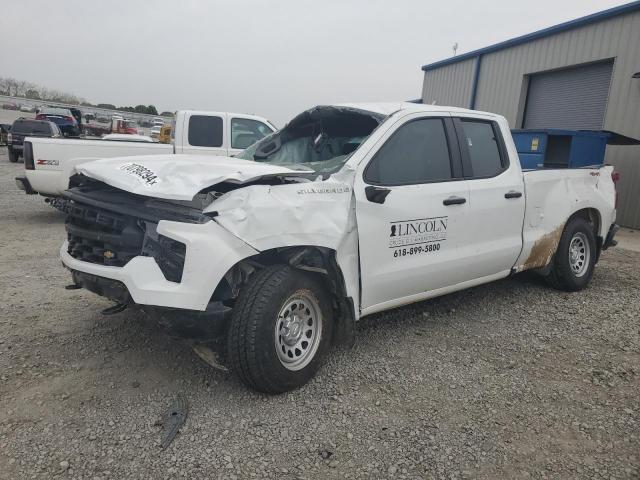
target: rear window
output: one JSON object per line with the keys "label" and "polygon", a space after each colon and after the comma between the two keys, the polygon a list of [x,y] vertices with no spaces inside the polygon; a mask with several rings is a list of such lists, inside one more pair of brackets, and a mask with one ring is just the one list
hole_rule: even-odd
{"label": "rear window", "polygon": [[191,146],[210,147],[221,147],[223,143],[223,123],[221,117],[213,116],[192,115],[189,120],[188,142]]}
{"label": "rear window", "polygon": [[51,128],[49,124],[44,122],[32,121],[27,120],[25,121],[18,121],[14,122],[11,130],[13,133],[25,135],[33,134],[38,135],[51,135]]}

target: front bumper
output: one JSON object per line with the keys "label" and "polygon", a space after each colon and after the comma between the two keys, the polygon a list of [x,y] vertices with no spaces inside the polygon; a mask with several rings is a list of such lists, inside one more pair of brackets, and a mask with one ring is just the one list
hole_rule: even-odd
{"label": "front bumper", "polygon": [[[146,312],[152,314],[154,319],[173,332],[185,337],[218,339],[223,334],[231,314],[232,309],[219,302],[210,302],[205,311],[197,311],[181,309],[158,307],[144,307]],[[118,281],[72,270],[72,277],[75,284],[90,291],[120,304],[132,304],[131,297],[125,285]]]}
{"label": "front bumper", "polygon": [[16,184],[19,189],[23,190],[27,194],[35,194],[37,193],[32,187],[29,181],[26,177],[22,176],[15,178]]}
{"label": "front bumper", "polygon": [[[242,259],[255,255],[257,251],[233,235],[213,221],[202,224],[191,224],[179,222],[159,221],[157,229],[158,233],[183,243],[187,246],[182,279],[180,283],[168,281],[153,257],[136,256],[122,267],[108,266],[82,261],[72,257],[68,252],[68,242],[65,241],[60,250],[60,256],[63,263],[70,270],[120,282],[126,289],[131,299],[135,304],[205,311],[215,289],[229,269]],[[109,297],[106,290],[102,292],[85,287],[101,295]]]}

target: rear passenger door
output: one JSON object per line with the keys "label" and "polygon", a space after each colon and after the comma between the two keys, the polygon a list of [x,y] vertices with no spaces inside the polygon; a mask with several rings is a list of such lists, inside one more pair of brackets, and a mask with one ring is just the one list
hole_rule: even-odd
{"label": "rear passenger door", "polygon": [[358,232],[362,290],[361,303],[363,314],[370,313],[413,301],[427,292],[459,283],[465,279],[465,258],[458,245],[468,236],[466,224],[468,213],[468,186],[462,175],[459,150],[453,125],[448,113],[429,114],[408,114],[395,122],[360,163],[354,186]]}
{"label": "rear passenger door", "polygon": [[205,114],[197,113],[186,113],[183,120],[184,124],[182,130],[182,149],[176,148],[176,153],[217,155],[226,156],[228,146],[224,135],[226,114],[209,113]]}
{"label": "rear passenger door", "polygon": [[506,124],[502,125],[495,121],[495,117],[480,118],[460,114],[453,118],[461,149],[464,176],[468,180],[469,190],[469,215],[467,221],[469,233],[465,249],[471,253],[465,268],[470,280],[498,274],[506,274],[514,266],[522,247],[522,230],[525,207],[524,187],[522,174],[519,164],[511,164],[503,134],[504,129],[510,133]]}

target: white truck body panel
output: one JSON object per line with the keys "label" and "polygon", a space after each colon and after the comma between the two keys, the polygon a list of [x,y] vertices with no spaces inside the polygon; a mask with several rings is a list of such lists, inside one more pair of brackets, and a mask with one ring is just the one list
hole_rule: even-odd
{"label": "white truck body panel", "polygon": [[[167,282],[151,258],[136,257],[124,267],[108,267],[76,260],[68,254],[66,242],[61,249],[62,262],[71,269],[121,281],[126,285],[136,303],[204,311],[215,289],[231,267],[261,251],[288,246],[317,246],[334,250],[348,296],[354,301],[356,317],[411,303],[505,277],[511,272],[546,266],[553,256],[563,225],[574,212],[590,207],[599,213],[599,235],[604,237],[615,218],[614,191],[610,167],[522,172],[506,120],[498,115],[453,108],[408,104],[350,106],[389,115],[358,148],[339,171],[325,180],[300,179],[301,173],[284,167],[228,158],[209,163],[203,158],[181,160],[183,167],[177,168],[174,155],[105,160],[77,166],[75,170],[122,190],[155,198],[188,200],[203,189],[225,182],[238,184],[238,188],[223,194],[204,209],[204,213],[216,213],[210,222],[199,224],[159,221],[158,232],[185,244],[187,251],[182,283]],[[383,205],[366,199],[363,173],[370,160],[395,130],[414,119],[434,117],[466,117],[495,120],[501,129],[509,160],[508,168],[495,177],[387,187],[391,190]],[[274,176],[290,177],[291,184],[241,186],[255,180]],[[453,195],[466,199],[461,205],[443,205],[443,200]],[[517,190],[524,195],[505,199],[505,194]],[[440,245],[435,251],[423,247],[430,244]],[[410,228],[415,234],[399,235]]]}
{"label": "white truck body panel", "polygon": [[[230,156],[238,154],[243,149],[233,148],[231,122],[235,119],[248,119],[262,124],[273,132],[276,128],[267,120],[259,116],[234,113],[184,110],[177,112],[173,145],[157,143],[95,140],[73,139],[60,139],[28,137],[25,140],[31,143],[33,151],[34,169],[25,169],[25,176],[34,191],[43,195],[60,196],[69,186],[69,178],[75,166],[99,159],[145,155],[180,154],[208,155],[211,162],[211,156]],[[220,118],[222,129],[221,143],[219,147],[204,147],[190,145],[190,120],[195,116]],[[181,157],[173,157],[173,161],[185,159]]]}
{"label": "white truck body panel", "polygon": [[587,208],[591,208],[599,212],[598,227],[598,235],[605,239],[610,225],[615,222],[615,188],[611,180],[612,166],[607,166],[600,168],[591,168],[560,170],[541,170],[524,172],[525,187],[527,203],[523,228],[523,248],[515,266],[516,271],[520,271],[544,266],[549,263],[557,247],[566,221],[574,212]]}
{"label": "white truck body panel", "polygon": [[[218,284],[222,276],[218,272],[226,272],[233,266],[237,259],[250,257],[258,252],[214,222],[198,225],[161,221],[158,226],[158,233],[182,241],[188,246],[189,252],[186,256],[182,283],[167,281],[153,258],[138,256],[121,268],[87,263],[73,258],[67,251],[67,242],[65,241],[60,251],[61,260],[69,268],[122,282],[126,285],[134,301],[140,304],[199,310],[205,310],[212,293],[206,289],[200,288],[202,284]],[[215,255],[211,255],[211,238],[216,238],[220,243],[215,249]]]}
{"label": "white truck body panel", "polygon": [[33,146],[35,170],[25,169],[25,174],[33,189],[40,193],[50,195],[59,195],[67,189],[72,170],[77,165],[99,159],[132,155],[169,154],[174,150],[171,145],[155,143],[64,139],[27,137]]}
{"label": "white truck body panel", "polygon": [[215,168],[210,168],[212,164],[212,156],[178,154],[168,156],[156,155],[133,157],[108,158],[78,165],[74,171],[104,182],[120,189],[141,195],[158,198],[178,200],[190,200],[200,191],[209,186],[224,182],[243,183],[262,177],[276,175],[299,176],[300,172],[284,167],[221,156],[215,158]]}

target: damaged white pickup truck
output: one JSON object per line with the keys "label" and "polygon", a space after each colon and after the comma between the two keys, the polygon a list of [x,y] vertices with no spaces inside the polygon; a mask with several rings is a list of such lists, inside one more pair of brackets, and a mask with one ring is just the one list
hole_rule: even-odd
{"label": "damaged white pickup truck", "polygon": [[522,171],[506,120],[498,115],[467,110],[405,103],[320,106],[299,114],[284,129],[261,140],[235,158],[220,158],[215,162],[195,156],[160,155],[105,159],[80,165],[60,208],[65,210],[68,239],[61,248],[62,262],[71,270],[75,287],[83,287],[118,302],[116,310],[130,304],[152,311],[166,322],[187,326],[205,324],[214,334],[221,359],[250,387],[265,392],[283,392],[304,384],[315,374],[332,341],[354,342],[354,323],[363,316],[488,282],[525,270],[536,269],[555,287],[575,292],[587,286],[601,251],[613,244],[616,194],[611,167]]}

